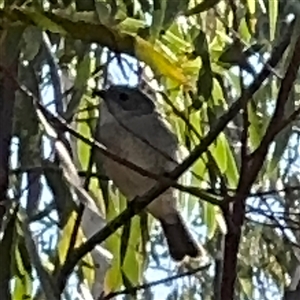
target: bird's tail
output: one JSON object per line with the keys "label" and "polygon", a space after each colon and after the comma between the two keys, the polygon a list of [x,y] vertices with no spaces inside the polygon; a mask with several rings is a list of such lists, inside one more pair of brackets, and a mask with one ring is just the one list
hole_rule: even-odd
{"label": "bird's tail", "polygon": [[201,255],[201,251],[199,247],[191,235],[184,223],[184,222],[178,213],[176,216],[175,222],[169,223],[163,220],[160,220],[167,242],[169,249],[170,254],[172,258],[176,261],[181,261],[185,256],[189,256],[195,258]]}

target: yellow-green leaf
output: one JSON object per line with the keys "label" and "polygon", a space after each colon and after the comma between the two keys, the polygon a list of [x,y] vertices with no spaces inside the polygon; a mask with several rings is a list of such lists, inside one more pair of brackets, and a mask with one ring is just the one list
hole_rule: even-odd
{"label": "yellow-green leaf", "polygon": [[278,14],[278,4],[279,6],[278,0],[269,0],[269,14],[270,26],[269,24],[270,32],[270,41],[273,41],[275,37],[276,27],[277,20]]}
{"label": "yellow-green leaf", "polygon": [[18,269],[18,271],[14,279],[15,279],[14,290],[13,294],[15,298],[13,299],[26,299],[30,300],[31,299],[32,291],[32,282],[30,274],[27,272],[23,265],[22,258],[18,249],[16,249],[15,254],[16,265]]}
{"label": "yellow-green leaf", "polygon": [[226,148],[228,147],[226,138],[224,134],[222,133],[221,133],[216,140],[214,144],[211,145],[210,150],[213,156],[216,161],[221,173],[225,173],[227,168],[227,152]]}
{"label": "yellow-green leaf", "polygon": [[163,52],[165,52],[161,49],[155,49],[153,45],[149,42],[137,36],[135,38],[135,52],[136,56],[150,66],[154,72],[154,73],[168,77],[173,80],[179,84],[187,85],[188,83],[187,79],[184,74],[181,68],[176,66]]}
{"label": "yellow-green leaf", "polygon": [[254,14],[256,9],[256,1],[251,0],[247,0],[248,8],[248,9],[250,13],[250,14]]}
{"label": "yellow-green leaf", "polygon": [[[69,216],[68,220],[62,232],[61,237],[58,243],[58,251],[60,262],[64,263],[69,248],[71,235],[72,235],[73,230],[77,214],[73,211]],[[82,233],[80,229],[79,230],[75,244],[75,247],[80,245],[80,236],[82,239]]]}
{"label": "yellow-green leaf", "polygon": [[226,144],[225,151],[226,149],[227,165],[226,173],[225,174],[228,181],[228,187],[233,189],[237,187],[239,176],[238,168],[237,167],[235,158],[231,149],[229,146],[227,139],[225,143]]}
{"label": "yellow-green leaf", "polygon": [[208,229],[208,235],[207,233],[208,239],[211,239],[213,236],[217,227],[216,216],[215,206],[207,202],[203,202],[203,219]]}

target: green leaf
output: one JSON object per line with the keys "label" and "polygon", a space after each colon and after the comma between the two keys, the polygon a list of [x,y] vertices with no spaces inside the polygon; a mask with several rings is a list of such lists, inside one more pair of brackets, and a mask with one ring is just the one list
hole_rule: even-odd
{"label": "green leaf", "polygon": [[[180,192],[178,198],[180,205],[180,207],[187,208],[187,217],[191,216],[193,213],[195,205],[198,204],[198,199],[191,195],[187,193]],[[179,180],[179,183],[185,186],[189,186],[191,185],[193,176],[191,172],[185,172],[187,173],[183,174]]]}
{"label": "green leaf", "polygon": [[[58,254],[61,265],[65,262],[66,256],[69,249],[70,241],[72,234],[77,215],[75,211],[73,211],[69,216],[69,217],[66,224],[63,229],[61,236],[58,243]],[[81,244],[81,239],[82,241],[83,235],[81,229],[79,229],[77,236],[77,238],[74,246],[77,247]]]}
{"label": "green leaf", "polygon": [[269,0],[268,2],[269,8],[268,6],[269,15],[269,19],[270,37],[270,41],[273,41],[275,37],[277,20],[278,14],[278,9],[279,5],[278,0]]}
{"label": "green leaf", "polygon": [[[70,242],[73,233],[74,227],[77,218],[77,214],[74,210],[69,216],[68,220],[63,229],[57,245],[58,255],[61,265],[65,262],[66,256],[69,250]],[[91,253],[89,253],[83,258],[83,262],[81,268],[84,278],[86,279],[89,286],[93,285],[95,277],[95,270]],[[74,248],[78,247],[82,242],[84,238],[84,235],[80,226],[77,233],[77,237],[75,243]]]}
{"label": "green leaf", "polygon": [[262,130],[261,118],[260,118],[258,114],[254,109],[254,107],[250,102],[248,106],[249,126],[249,137],[250,145],[249,145],[252,151],[254,151],[259,145],[262,139],[264,133]]}
{"label": "green leaf", "polygon": [[[202,136],[202,131],[201,124],[202,120],[201,111],[199,111],[189,112],[188,109],[185,113],[185,117],[189,120],[189,122],[197,132],[198,134],[196,135],[189,127],[186,123],[186,122],[181,119],[179,119],[183,122],[179,124],[182,124],[182,135],[186,135],[188,133],[190,138],[194,141],[197,141],[198,139],[198,135],[201,136]],[[195,102],[194,100],[194,102],[193,105]]]}
{"label": "green leaf", "polygon": [[21,259],[20,253],[17,249],[15,253],[16,261],[16,265],[19,271],[18,274],[20,275],[16,275],[14,279],[15,279],[15,285],[13,294],[14,294],[15,299],[31,299],[32,291],[32,287],[33,283],[30,275],[23,266],[22,257]]}
{"label": "green leaf", "polygon": [[[142,255],[138,251],[141,240],[139,216],[136,216],[131,219],[131,226],[125,229],[119,229],[105,241],[106,249],[110,251],[114,258],[112,265],[105,277],[105,288],[106,292],[109,292],[117,290],[124,284],[121,274],[121,270],[125,273],[127,277],[133,284],[137,284],[139,282],[142,272]],[[107,212],[107,219],[110,220],[116,216],[127,207],[127,201],[123,195],[113,195],[111,192],[111,200]],[[128,224],[124,225],[128,227]]]}
{"label": "green leaf", "polygon": [[192,45],[184,39],[182,32],[178,32],[179,30],[179,25],[175,26],[174,23],[170,28],[165,34],[161,36],[161,41],[166,45],[167,45],[170,50],[175,54],[182,55],[180,54],[186,51],[190,50],[192,50]]}
{"label": "green leaf", "polygon": [[226,137],[223,133],[221,133],[216,140],[214,144],[211,145],[209,149],[211,152],[222,174],[223,174],[226,172],[227,168],[227,153],[228,143]]}
{"label": "green leaf", "polygon": [[[90,156],[91,147],[82,141],[78,139],[77,142],[78,156],[81,167],[83,170],[87,170],[89,162]],[[85,122],[77,122],[77,130],[82,136],[87,137],[91,137],[91,133],[89,125]],[[80,113],[77,118],[88,118],[88,113],[86,112],[80,112]]]}
{"label": "green leaf", "polygon": [[[107,250],[111,252],[114,258],[113,262],[111,267],[106,274],[105,279],[105,292],[108,293],[117,290],[122,284],[122,277],[120,273],[121,263],[120,248],[121,250],[121,242],[122,228],[116,231],[116,232],[106,239],[105,244]],[[123,196],[114,195],[111,191],[110,196],[110,200],[106,212],[106,218],[108,221],[112,219],[120,213],[126,206],[126,201]]]}
{"label": "green leaf", "polygon": [[213,77],[213,82],[212,97],[214,101],[213,101],[215,106],[218,106],[224,104],[225,102],[223,91],[222,87],[218,79],[214,78]]}
{"label": "green leaf", "polygon": [[218,227],[223,235],[226,235],[228,231],[227,229],[227,225],[225,220],[224,217],[223,213],[219,207],[215,206],[215,214],[216,222],[218,226]]}
{"label": "green leaf", "polygon": [[77,89],[81,89],[87,85],[87,82],[88,80],[91,76],[91,60],[89,54],[86,54],[82,60],[80,61],[79,62],[77,66],[75,82],[74,83],[74,87]]}
{"label": "green leaf", "polygon": [[210,151],[214,158],[221,173],[225,175],[228,181],[228,183],[231,188],[235,188],[236,187],[238,182],[239,174],[234,156],[228,141],[224,133],[221,133],[216,140],[209,148]]}
{"label": "green leaf", "polygon": [[132,220],[132,224],[130,238],[128,244],[127,253],[124,260],[123,264],[121,268],[126,274],[127,278],[133,283],[131,284],[137,285],[140,281],[142,277],[142,262],[144,258],[143,257],[138,250],[139,249],[140,239],[140,226],[139,219],[136,215]]}
{"label": "green leaf", "polygon": [[[132,283],[128,277],[127,277],[126,273],[122,270],[121,269],[122,278],[124,285],[126,289],[131,290],[133,289],[135,285],[133,284]],[[134,292],[130,294],[133,296],[135,296],[136,292]]]}
{"label": "green leaf", "polygon": [[[202,180],[204,181],[206,180],[208,176],[207,165],[207,154],[204,154],[194,163],[192,171]],[[199,184],[199,181],[193,176],[192,180],[192,184]]]}
{"label": "green leaf", "polygon": [[130,232],[132,228],[131,223],[131,219],[129,222],[124,224],[122,233],[121,238],[120,255],[120,260],[121,266],[123,265],[127,251],[130,237]]}
{"label": "green leaf", "polygon": [[171,61],[164,52],[158,45],[155,49],[151,43],[137,36],[135,38],[135,53],[138,58],[143,61],[151,67],[154,73],[163,75],[173,80],[175,83],[184,85],[189,86],[188,81],[181,68],[176,66],[174,62]]}
{"label": "green leaf", "polygon": [[[120,262],[119,259],[114,257],[111,268],[107,271],[104,280],[104,290],[106,294],[110,293],[110,292],[118,290],[121,287],[122,283],[122,278],[119,266],[120,266]],[[113,242],[113,237],[108,238]],[[114,239],[117,239],[116,236]],[[117,247],[117,242],[116,245]]]}
{"label": "green leaf", "polygon": [[86,255],[83,260],[82,264],[81,265],[81,269],[83,277],[83,278],[87,283],[89,288],[92,288],[95,282],[95,267],[92,256],[90,255]]}
{"label": "green leaf", "polygon": [[226,152],[227,162],[227,166],[225,175],[228,181],[228,186],[233,189],[237,187],[238,182],[239,178],[239,173],[234,155],[234,154],[230,147],[227,138],[225,144],[224,142]]}
{"label": "green leaf", "polygon": [[256,10],[256,1],[251,0],[247,0],[248,8],[248,9],[250,13],[250,14],[254,14]]}
{"label": "green leaf", "polygon": [[239,281],[242,287],[242,289],[245,294],[248,298],[249,299],[253,299],[253,293],[254,289],[253,282],[252,278],[243,278],[239,277]]}
{"label": "green leaf", "polygon": [[207,202],[203,202],[203,220],[206,225],[208,229],[207,237],[210,239],[214,236],[215,231],[217,227],[216,216],[215,206]]}
{"label": "green leaf", "polygon": [[19,234],[18,239],[18,249],[22,263],[22,266],[25,272],[26,271],[30,276],[32,273],[32,265],[31,263],[29,254],[25,243],[25,239],[22,231],[22,234]]}
{"label": "green leaf", "polygon": [[202,2],[198,4],[194,7],[186,12],[185,14],[186,16],[190,16],[195,14],[199,14],[200,13],[208,10],[216,5],[221,1],[219,0],[203,0]]}
{"label": "green leaf", "polygon": [[243,41],[249,43],[251,40],[252,36],[250,32],[249,31],[246,20],[245,19],[244,17],[240,22],[239,26],[239,30],[241,37]]}

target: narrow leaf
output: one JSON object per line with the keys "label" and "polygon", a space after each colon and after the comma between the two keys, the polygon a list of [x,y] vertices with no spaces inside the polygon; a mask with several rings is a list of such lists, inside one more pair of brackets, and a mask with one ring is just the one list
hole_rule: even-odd
{"label": "narrow leaf", "polygon": [[269,0],[268,5],[269,3],[269,16],[270,24],[269,22],[270,34],[270,41],[273,41],[275,37],[276,28],[278,13],[278,7],[279,5],[278,0]]}

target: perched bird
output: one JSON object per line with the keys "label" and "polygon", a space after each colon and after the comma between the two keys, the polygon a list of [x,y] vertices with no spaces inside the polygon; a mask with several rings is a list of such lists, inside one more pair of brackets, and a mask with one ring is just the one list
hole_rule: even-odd
{"label": "perched bird", "polygon": [[[168,128],[156,110],[154,102],[139,89],[127,86],[119,85],[113,85],[106,89],[95,93],[104,100],[100,105],[100,123],[96,138],[100,142],[106,147],[108,151],[156,175],[162,175],[177,166],[176,159],[178,148],[178,143],[176,137]],[[147,211],[153,216],[160,221],[169,249],[170,254],[173,259],[177,261],[182,260],[185,256],[196,257],[200,254],[200,249],[189,232],[180,214],[176,208],[176,194],[174,188],[170,188],[157,198],[152,201],[147,207]],[[96,156],[102,160],[103,168],[107,175],[114,183],[128,200],[132,200],[137,196],[141,196],[149,190],[156,184],[156,180],[142,175],[135,171],[97,152]]]}

